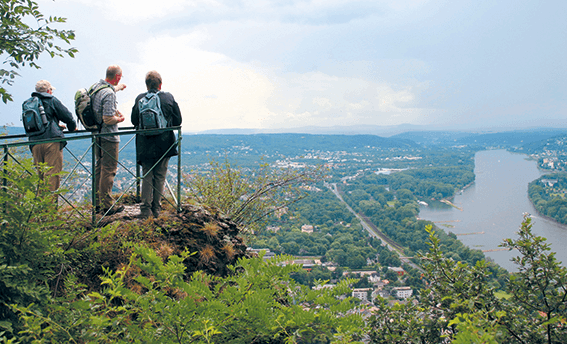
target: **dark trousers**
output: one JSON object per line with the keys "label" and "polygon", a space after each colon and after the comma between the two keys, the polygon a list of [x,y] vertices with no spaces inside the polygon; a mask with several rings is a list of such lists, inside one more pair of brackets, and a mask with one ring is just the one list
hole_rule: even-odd
{"label": "dark trousers", "polygon": [[142,215],[148,215],[152,214],[157,217],[161,209],[161,205],[160,203],[164,188],[164,184],[166,179],[168,166],[169,157],[165,157],[154,167],[155,162],[142,162],[141,164],[144,177],[142,182],[141,197],[142,204],[140,208]]}

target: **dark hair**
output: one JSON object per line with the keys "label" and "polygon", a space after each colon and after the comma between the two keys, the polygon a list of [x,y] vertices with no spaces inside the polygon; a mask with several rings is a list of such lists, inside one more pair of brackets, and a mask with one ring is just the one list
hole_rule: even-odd
{"label": "dark hair", "polygon": [[106,71],[106,79],[110,80],[114,79],[115,76],[118,75],[122,74],[122,72],[121,68],[117,65],[111,65],[113,66],[109,66]]}
{"label": "dark hair", "polygon": [[162,84],[162,80],[161,76],[158,72],[154,70],[155,71],[151,71],[146,74],[145,82],[148,90],[157,89],[158,89],[161,84]]}

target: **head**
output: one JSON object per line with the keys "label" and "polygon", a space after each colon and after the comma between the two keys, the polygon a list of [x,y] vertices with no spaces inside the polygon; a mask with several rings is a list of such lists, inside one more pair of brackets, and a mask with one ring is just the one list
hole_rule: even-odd
{"label": "head", "polygon": [[35,90],[36,92],[40,92],[52,94],[52,92],[55,88],[51,85],[49,81],[45,80],[41,80],[37,82],[35,86]]}
{"label": "head", "polygon": [[117,65],[112,65],[107,68],[106,73],[106,78],[105,80],[112,85],[115,86],[120,82],[122,75],[122,69]]}
{"label": "head", "polygon": [[145,82],[147,87],[148,91],[152,89],[161,90],[162,79],[160,74],[156,71],[151,71],[146,74]]}

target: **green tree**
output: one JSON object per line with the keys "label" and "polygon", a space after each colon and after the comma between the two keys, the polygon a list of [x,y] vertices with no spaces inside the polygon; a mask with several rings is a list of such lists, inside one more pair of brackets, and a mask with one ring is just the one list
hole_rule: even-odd
{"label": "green tree", "polygon": [[318,181],[323,176],[323,170],[319,168],[306,168],[300,171],[293,169],[278,169],[272,168],[267,164],[262,164],[252,173],[248,173],[242,169],[231,165],[227,159],[223,164],[215,161],[210,161],[210,172],[206,174],[196,174],[186,182],[189,186],[189,196],[204,205],[215,209],[232,220],[242,225],[250,227],[261,223],[266,220],[267,216],[298,201],[307,195],[301,187]]}
{"label": "green tree", "polygon": [[520,325],[531,329],[532,334],[529,338],[539,338],[542,334],[546,343],[563,343],[567,342],[566,322],[567,318],[567,269],[556,260],[554,252],[550,252],[550,247],[545,238],[532,234],[531,218],[526,215],[518,233],[519,239],[506,239],[502,246],[511,249],[517,249],[521,255],[512,259],[518,268],[518,273],[511,274],[508,286],[508,291],[512,296],[511,300],[518,306],[518,311],[515,315],[521,321]]}
{"label": "green tree", "polygon": [[[17,70],[27,65],[34,68],[39,69],[40,67],[37,63],[38,58],[45,52],[52,57],[59,56],[68,56],[73,57],[78,50],[72,47],[65,49],[56,44],[56,40],[61,40],[68,44],[76,37],[73,30],[60,30],[53,28],[51,24],[67,22],[65,18],[52,16],[46,17],[40,12],[36,2],[29,0],[1,0],[0,5],[0,14],[2,18],[0,24],[0,55],[7,55],[3,63],[9,66],[9,69],[0,69],[0,79],[2,85],[6,84],[12,86],[15,78],[18,74]],[[11,94],[2,86],[0,86],[0,94],[3,102],[13,101]],[[31,26],[26,23],[34,23],[36,26]]]}
{"label": "green tree", "polygon": [[370,337],[373,343],[440,343],[443,336],[447,342],[460,343],[517,343],[521,344],[544,343],[567,343],[566,294],[567,270],[555,260],[554,253],[550,253],[544,238],[536,236],[531,232],[531,219],[526,215],[518,233],[519,239],[507,239],[502,246],[512,249],[517,249],[520,255],[513,260],[518,266],[518,271],[510,275],[507,292],[512,297],[499,297],[496,293],[496,286],[489,281],[490,272],[489,265],[483,260],[479,261],[473,266],[446,257],[441,250],[441,241],[428,225],[426,229],[430,234],[430,252],[421,258],[425,261],[426,277],[431,287],[421,290],[419,303],[414,305],[410,302],[402,306],[388,307],[383,303],[378,302],[379,311],[371,321]]}

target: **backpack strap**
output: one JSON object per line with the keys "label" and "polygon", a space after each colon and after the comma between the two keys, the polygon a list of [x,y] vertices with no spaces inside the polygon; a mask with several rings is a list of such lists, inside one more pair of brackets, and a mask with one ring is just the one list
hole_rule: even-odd
{"label": "backpack strap", "polygon": [[49,115],[46,110],[43,102],[41,98],[42,97],[34,96],[34,97],[38,99],[39,105],[42,109],[43,107],[43,114],[40,108],[40,116],[45,127],[46,126],[50,123],[48,122],[50,122],[54,120],[53,116]]}
{"label": "backpack strap", "polygon": [[95,95],[96,93],[105,88],[109,88],[112,86],[105,84],[100,84],[100,86],[95,88],[93,87],[97,84],[95,84],[91,86],[88,91],[88,95],[91,97]]}

